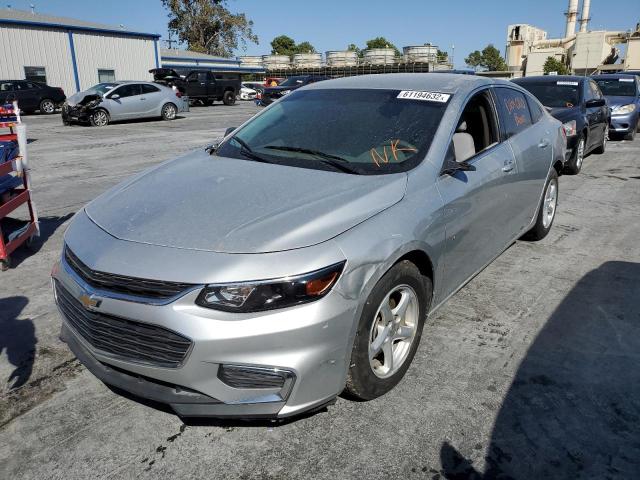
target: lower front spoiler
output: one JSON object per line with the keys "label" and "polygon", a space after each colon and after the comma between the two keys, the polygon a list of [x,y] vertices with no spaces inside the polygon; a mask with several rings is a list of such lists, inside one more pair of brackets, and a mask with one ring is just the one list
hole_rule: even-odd
{"label": "lower front spoiler", "polygon": [[193,390],[159,381],[114,367],[101,362],[92,355],[76,337],[74,333],[63,322],[61,337],[81,363],[95,376],[106,384],[120,389],[142,398],[161,403],[168,404],[178,415],[186,417],[207,417],[252,419],[261,418],[276,418],[279,412],[285,404],[285,401],[244,404],[228,404]]}

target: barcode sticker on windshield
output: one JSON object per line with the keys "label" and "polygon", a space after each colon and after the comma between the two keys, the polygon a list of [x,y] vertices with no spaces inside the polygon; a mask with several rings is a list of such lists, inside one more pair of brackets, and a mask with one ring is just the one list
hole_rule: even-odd
{"label": "barcode sticker on windshield", "polygon": [[634,82],[634,79],[632,78],[619,78],[619,82]]}
{"label": "barcode sticker on windshield", "polygon": [[574,86],[578,86],[579,84],[578,82],[574,81],[557,81],[557,85],[563,85]]}
{"label": "barcode sticker on windshield", "polygon": [[398,94],[397,98],[401,99],[416,100],[438,102],[442,103],[446,103],[449,99],[451,95],[437,92],[419,91],[402,91]]}

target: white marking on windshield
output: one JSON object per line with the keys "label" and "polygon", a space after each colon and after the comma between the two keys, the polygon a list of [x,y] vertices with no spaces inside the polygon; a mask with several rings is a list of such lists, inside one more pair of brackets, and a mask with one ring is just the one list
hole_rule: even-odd
{"label": "white marking on windshield", "polygon": [[449,99],[451,95],[443,93],[436,92],[420,91],[401,91],[397,97],[398,99],[415,100],[437,102],[442,103],[446,103]]}

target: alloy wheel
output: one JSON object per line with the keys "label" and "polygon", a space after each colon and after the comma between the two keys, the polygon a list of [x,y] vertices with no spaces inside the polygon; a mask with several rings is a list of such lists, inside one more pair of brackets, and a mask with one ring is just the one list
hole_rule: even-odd
{"label": "alloy wheel", "polygon": [[388,378],[398,371],[407,359],[417,332],[419,320],[419,304],[416,292],[408,285],[396,286],[385,296],[377,310],[369,335],[369,363],[375,375],[380,378]]}
{"label": "alloy wheel", "polygon": [[108,122],[108,120],[106,112],[99,110],[93,114],[93,121],[96,126],[106,126]]}
{"label": "alloy wheel", "polygon": [[543,210],[543,217],[542,219],[544,228],[547,229],[551,224],[555,215],[557,203],[557,194],[558,190],[557,185],[557,179],[553,178],[549,183],[546,190],[544,199]]}
{"label": "alloy wheel", "polygon": [[54,112],[55,110],[55,106],[52,101],[46,100],[42,102],[41,107],[41,108],[44,112],[45,113],[49,114]]}
{"label": "alloy wheel", "polygon": [[583,162],[584,156],[585,146],[585,142],[583,138],[581,138],[578,145],[576,155],[576,166],[577,170],[580,170]]}
{"label": "alloy wheel", "polygon": [[164,117],[167,119],[171,120],[175,118],[176,116],[176,108],[172,105],[166,105],[164,108]]}

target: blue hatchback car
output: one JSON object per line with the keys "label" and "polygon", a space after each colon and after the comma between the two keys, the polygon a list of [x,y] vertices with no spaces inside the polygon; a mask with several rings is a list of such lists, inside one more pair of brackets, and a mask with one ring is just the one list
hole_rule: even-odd
{"label": "blue hatchback car", "polygon": [[640,129],[640,77],[634,75],[624,74],[608,74],[593,76],[593,78],[608,101],[611,112],[610,127],[609,131],[611,136],[615,135],[630,140],[634,139],[637,131]]}

